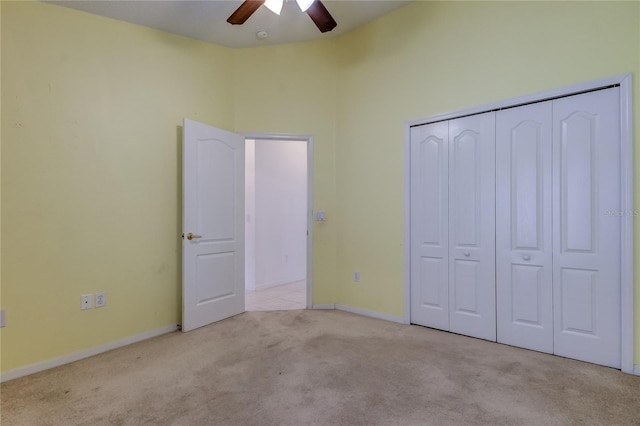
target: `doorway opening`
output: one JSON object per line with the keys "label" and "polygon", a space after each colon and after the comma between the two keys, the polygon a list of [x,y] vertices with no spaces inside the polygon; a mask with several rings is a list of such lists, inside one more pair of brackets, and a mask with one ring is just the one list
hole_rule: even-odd
{"label": "doorway opening", "polygon": [[260,136],[246,136],[245,147],[245,310],[250,311],[259,311],[305,309],[310,303],[310,211],[310,147],[311,141],[309,137]]}

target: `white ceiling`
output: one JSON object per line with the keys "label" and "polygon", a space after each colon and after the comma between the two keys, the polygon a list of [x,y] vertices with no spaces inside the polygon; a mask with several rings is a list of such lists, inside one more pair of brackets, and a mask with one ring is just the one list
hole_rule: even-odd
{"label": "white ceiling", "polygon": [[[55,4],[149,27],[234,48],[288,43],[335,37],[373,20],[410,2],[402,0],[323,0],[324,4],[339,25],[332,31],[322,34],[308,16],[301,11],[294,0],[286,1],[280,16],[276,15],[262,6],[242,25],[234,26],[225,21],[244,0],[127,0],[55,0],[48,2]],[[267,31],[268,39],[259,40],[256,33],[262,30]]]}

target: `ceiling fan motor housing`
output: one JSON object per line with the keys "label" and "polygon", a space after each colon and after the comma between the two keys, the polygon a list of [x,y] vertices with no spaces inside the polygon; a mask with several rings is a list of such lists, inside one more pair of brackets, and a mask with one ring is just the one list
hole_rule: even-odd
{"label": "ceiling fan motor housing", "polygon": [[[302,10],[304,7],[307,14],[322,33],[327,32],[332,30],[338,25],[327,9],[320,0],[311,1],[307,0],[300,0],[299,4]],[[240,25],[247,21],[257,9],[265,3],[265,0],[245,0],[233,13],[226,21],[233,25]],[[262,39],[266,38],[259,35],[261,31],[257,33],[258,38]]]}

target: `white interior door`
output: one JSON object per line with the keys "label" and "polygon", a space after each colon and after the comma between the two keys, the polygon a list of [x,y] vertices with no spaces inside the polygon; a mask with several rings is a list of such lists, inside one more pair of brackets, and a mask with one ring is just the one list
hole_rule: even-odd
{"label": "white interior door", "polygon": [[553,251],[554,319],[554,352],[559,355],[618,368],[621,362],[620,355],[620,307],[621,229],[620,224],[621,206],[619,87],[555,100],[553,106],[553,135],[554,165],[553,170],[554,232]]}
{"label": "white interior door", "polygon": [[497,311],[497,341],[503,343],[549,353],[553,353],[552,237],[552,102],[548,101],[499,111],[496,115],[496,228],[496,289]]}
{"label": "white interior door", "polygon": [[449,331],[449,311],[448,220],[448,122],[444,121],[412,128],[410,146],[411,154],[410,175],[411,211],[410,217],[411,227],[411,323]]}
{"label": "white interior door", "polygon": [[495,270],[495,112],[490,112],[449,121],[449,280],[450,330],[457,333],[495,341],[496,337]]}
{"label": "white interior door", "polygon": [[183,129],[183,305],[182,331],[187,331],[244,312],[244,140],[241,136],[194,121],[185,119]]}

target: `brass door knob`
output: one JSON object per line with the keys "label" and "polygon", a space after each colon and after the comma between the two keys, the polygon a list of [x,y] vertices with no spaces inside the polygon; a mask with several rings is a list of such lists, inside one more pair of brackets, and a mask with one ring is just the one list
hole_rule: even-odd
{"label": "brass door knob", "polygon": [[198,238],[202,238],[202,236],[201,235],[197,235],[192,233],[188,233],[187,235],[187,239],[190,240],[192,240]]}

